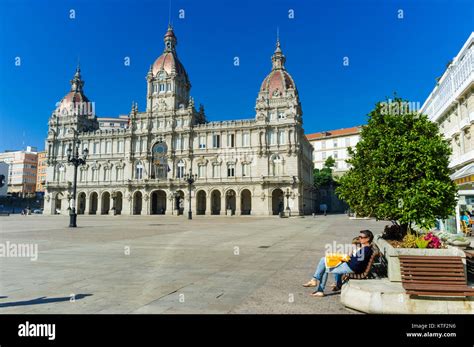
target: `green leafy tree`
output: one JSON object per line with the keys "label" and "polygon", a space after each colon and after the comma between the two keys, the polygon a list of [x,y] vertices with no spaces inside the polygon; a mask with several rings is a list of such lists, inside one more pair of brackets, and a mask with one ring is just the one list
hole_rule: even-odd
{"label": "green leafy tree", "polygon": [[406,109],[407,102],[399,98],[392,101],[379,102],[369,115],[368,124],[362,128],[360,140],[354,149],[349,148],[351,169],[339,179],[339,187],[335,190],[339,197],[347,202],[358,215],[373,216],[379,219],[387,219],[400,226],[403,234],[415,223],[421,227],[428,228],[433,226],[436,218],[446,218],[453,213],[455,206],[456,185],[451,180],[448,166],[451,150],[447,141],[442,138],[437,124],[430,121],[427,116]]}
{"label": "green leafy tree", "polygon": [[332,174],[332,170],[335,165],[335,159],[333,159],[330,155],[326,160],[323,168],[321,169],[314,169],[313,174],[314,182],[314,186],[318,188],[325,187],[330,185],[334,182]]}

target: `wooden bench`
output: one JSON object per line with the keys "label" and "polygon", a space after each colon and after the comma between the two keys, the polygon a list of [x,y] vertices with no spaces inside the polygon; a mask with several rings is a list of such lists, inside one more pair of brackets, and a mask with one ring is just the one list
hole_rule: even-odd
{"label": "wooden bench", "polygon": [[474,296],[474,288],[467,287],[464,266],[461,257],[455,256],[399,256],[401,270],[402,284],[407,294],[422,296]]}
{"label": "wooden bench", "polygon": [[342,277],[343,283],[347,282],[350,279],[366,279],[371,278],[371,270],[374,263],[380,256],[381,254],[379,249],[373,242],[371,246],[373,252],[371,257],[364,272],[360,273],[354,273],[346,274]]}

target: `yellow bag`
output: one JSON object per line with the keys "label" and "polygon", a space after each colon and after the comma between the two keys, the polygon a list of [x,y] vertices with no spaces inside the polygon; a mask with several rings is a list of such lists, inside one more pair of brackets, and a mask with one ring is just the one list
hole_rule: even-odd
{"label": "yellow bag", "polygon": [[325,264],[327,268],[333,268],[339,266],[342,262],[346,262],[350,260],[349,256],[345,254],[335,253],[330,253],[325,256]]}

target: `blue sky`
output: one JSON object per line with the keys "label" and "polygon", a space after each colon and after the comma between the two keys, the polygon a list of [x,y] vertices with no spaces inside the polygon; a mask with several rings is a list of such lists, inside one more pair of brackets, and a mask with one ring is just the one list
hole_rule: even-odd
{"label": "blue sky", "polygon": [[[305,133],[353,126],[365,123],[368,113],[376,102],[396,92],[402,97],[422,104],[450,59],[455,56],[474,28],[474,2],[470,0],[362,0],[358,1],[278,0],[173,0],[171,14],[178,41],[178,54],[189,75],[192,85],[191,93],[197,104],[203,103],[209,120],[253,118],[255,102],[260,84],[271,69],[270,58],[274,50],[278,26],[283,51],[287,58],[286,67],[296,82],[302,103]],[[68,91],[79,58],[87,96],[96,103],[97,116],[116,116],[129,113],[132,101],[138,101],[140,112],[145,108],[146,76],[149,67],[163,51],[163,36],[167,28],[169,13],[169,0],[46,1],[0,0],[0,151],[32,145],[42,149],[47,131],[47,122],[55,105]],[[179,9],[185,9],[185,19],[178,19]],[[241,60],[239,68],[232,65],[236,56]],[[69,19],[70,9],[75,9],[76,19]],[[124,57],[130,57],[131,66],[124,66]],[[15,66],[15,57],[21,57],[21,66]],[[343,66],[343,57],[349,57],[349,66]],[[294,10],[294,19],[287,18],[290,9]],[[403,19],[397,19],[399,9],[403,10]]]}

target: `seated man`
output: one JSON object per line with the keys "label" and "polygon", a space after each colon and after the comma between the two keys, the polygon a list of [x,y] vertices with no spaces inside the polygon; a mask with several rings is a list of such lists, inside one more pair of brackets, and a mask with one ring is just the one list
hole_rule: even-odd
{"label": "seated man", "polygon": [[[372,255],[372,249],[370,245],[373,239],[373,233],[369,230],[362,230],[359,234],[359,240],[361,247],[355,254],[351,255],[347,262],[342,262],[335,267],[329,268],[326,265],[326,261],[325,257],[321,258],[316,270],[311,280],[303,285],[305,287],[317,287],[317,290],[310,295],[315,297],[324,297],[324,290],[327,280],[328,273],[332,273],[336,275],[337,282],[340,282],[341,277],[339,275],[350,273],[360,273],[364,272]],[[317,281],[319,281],[319,286],[317,282]]]}

